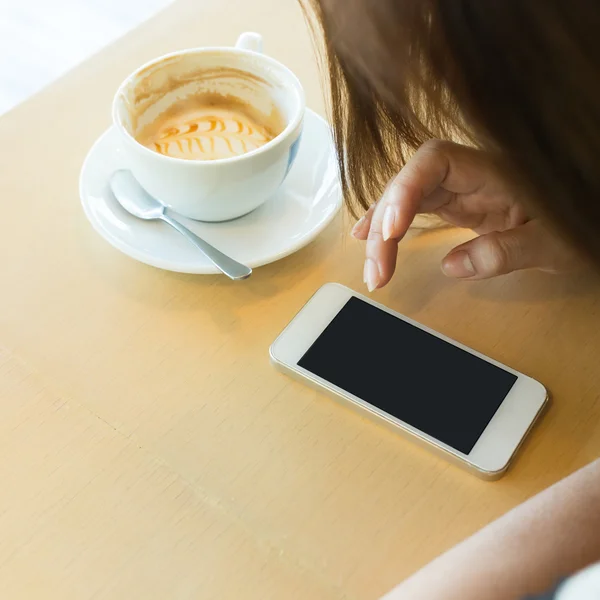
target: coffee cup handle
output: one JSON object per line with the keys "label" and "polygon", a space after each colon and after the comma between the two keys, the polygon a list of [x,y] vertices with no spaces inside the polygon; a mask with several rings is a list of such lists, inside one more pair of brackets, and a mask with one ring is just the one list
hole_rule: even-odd
{"label": "coffee cup handle", "polygon": [[245,32],[240,35],[236,43],[235,47],[239,49],[253,51],[253,52],[262,53],[263,51],[263,40],[261,35],[257,33],[251,32]]}

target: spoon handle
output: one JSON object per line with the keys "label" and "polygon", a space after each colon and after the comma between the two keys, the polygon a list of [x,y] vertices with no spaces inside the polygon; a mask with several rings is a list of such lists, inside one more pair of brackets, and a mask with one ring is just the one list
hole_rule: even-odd
{"label": "spoon handle", "polygon": [[170,225],[185,237],[192,243],[223,273],[234,280],[240,280],[249,277],[252,273],[252,269],[238,262],[224,254],[208,243],[199,237],[183,225],[166,214],[164,214],[159,218]]}

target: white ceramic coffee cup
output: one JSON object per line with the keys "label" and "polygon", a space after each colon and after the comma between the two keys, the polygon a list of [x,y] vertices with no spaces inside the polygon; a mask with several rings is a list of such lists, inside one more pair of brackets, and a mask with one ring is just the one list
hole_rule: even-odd
{"label": "white ceramic coffee cup", "polygon": [[[152,195],[181,215],[204,221],[224,221],[247,214],[268,200],[282,184],[294,161],[301,138],[305,108],[304,91],[298,79],[287,67],[262,53],[262,39],[258,34],[246,33],[241,35],[235,47],[199,48],[172,53],[147,63],[130,75],[118,89],[113,104],[113,121],[122,138],[126,165],[145,189]],[[193,75],[220,68],[240,70],[266,83],[267,94],[233,82],[232,86],[224,80],[220,85],[230,85],[227,94],[238,94],[265,114],[275,106],[285,123],[285,129],[268,143],[250,152],[230,158],[202,161],[169,157],[149,149],[137,141],[134,136],[140,125],[151,121],[168,105],[191,94],[198,83]],[[165,94],[160,92],[174,81],[182,83]],[[264,106],[256,106],[252,94],[256,95],[256,103]]]}

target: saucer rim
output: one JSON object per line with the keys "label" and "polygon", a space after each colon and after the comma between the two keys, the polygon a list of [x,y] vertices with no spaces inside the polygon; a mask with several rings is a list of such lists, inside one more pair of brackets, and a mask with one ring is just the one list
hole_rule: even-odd
{"label": "saucer rim", "polygon": [[[100,146],[111,133],[119,134],[113,123],[98,137],[90,148],[82,164],[79,177],[79,196],[85,216],[97,233],[117,250],[135,260],[152,267],[173,272],[197,275],[218,275],[222,273],[210,264],[183,267],[170,260],[165,260],[159,257],[151,257],[128,244],[124,243],[109,230],[101,225],[94,215],[89,202],[86,198],[90,194],[84,194],[84,175],[90,171],[91,158],[98,146]],[[278,261],[299,251],[317,238],[333,221],[339,213],[343,204],[343,194],[339,186],[339,193],[333,210],[314,227],[281,251],[259,260],[244,262],[248,267],[255,269]],[[330,131],[330,127],[326,120],[311,109],[306,108],[306,116],[317,120]],[[116,140],[120,139],[119,135],[115,135]]]}

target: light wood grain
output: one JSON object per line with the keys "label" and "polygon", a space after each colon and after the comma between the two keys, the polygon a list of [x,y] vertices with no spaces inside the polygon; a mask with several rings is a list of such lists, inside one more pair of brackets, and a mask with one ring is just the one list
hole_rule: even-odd
{"label": "light wood grain", "polygon": [[0,239],[0,342],[4,348],[0,361],[0,593],[3,598],[99,599],[374,598],[450,546],[521,501],[600,455],[600,285],[587,273],[561,278],[531,272],[469,284],[445,280],[438,268],[444,252],[469,234],[453,230],[413,234],[400,247],[397,277],[376,299],[544,382],[555,401],[507,476],[497,483],[482,482],[272,370],[268,360],[268,345],[319,285],[334,280],[361,289],[363,247],[347,238],[348,218],[339,218],[314,244],[283,261],[257,270],[251,279],[236,284],[219,277],[182,276],[142,266],[112,249],[92,231],[79,206],[77,178],[86,151],[108,124],[110,99],[120,80],[138,64],[166,51],[196,45],[232,43],[242,29],[263,32],[266,50],[296,71],[306,87],[310,107],[324,109],[311,43],[295,0],[180,0],[163,13],[0,120],[0,135],[6,149],[0,173],[4,225]]}

